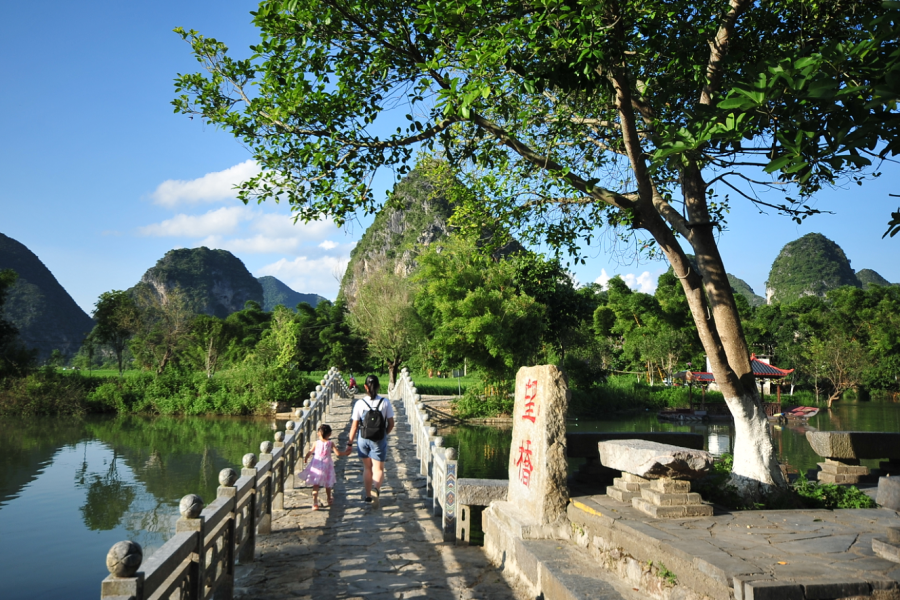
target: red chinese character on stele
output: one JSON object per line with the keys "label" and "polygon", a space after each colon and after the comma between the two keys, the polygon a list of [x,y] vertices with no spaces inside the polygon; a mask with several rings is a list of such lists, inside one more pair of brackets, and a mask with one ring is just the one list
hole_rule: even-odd
{"label": "red chinese character on stele", "polygon": [[534,424],[536,420],[535,406],[536,406],[535,400],[537,391],[537,381],[529,379],[526,383],[525,388],[525,393],[524,397],[525,403],[525,410],[523,416],[522,415],[523,420],[529,420]]}
{"label": "red chinese character on stele", "polygon": [[520,445],[518,458],[515,464],[519,467],[519,479],[526,487],[529,486],[530,480],[530,476],[533,470],[531,443],[530,439]]}

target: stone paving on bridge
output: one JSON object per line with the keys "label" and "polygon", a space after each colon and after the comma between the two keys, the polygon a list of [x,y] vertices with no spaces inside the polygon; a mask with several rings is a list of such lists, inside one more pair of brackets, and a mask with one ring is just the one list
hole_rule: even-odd
{"label": "stone paving on bridge", "polygon": [[[254,563],[237,566],[236,598],[274,600],[291,598],[318,600],[363,598],[375,600],[391,598],[468,599],[515,600],[523,597],[508,585],[478,547],[460,547],[443,541],[438,521],[431,515],[431,500],[425,497],[425,479],[419,476],[415,449],[402,407],[395,404],[397,426],[389,438],[389,452],[380,510],[362,501],[362,464],[355,451],[348,457],[335,459],[337,477],[334,506],[324,505],[325,491],[319,490],[321,510],[312,511],[312,490],[298,480],[294,489],[285,492],[284,510],[273,514],[272,534],[257,537],[257,558]],[[346,446],[352,402],[337,398],[325,420],[335,429],[332,438],[338,447]]]}

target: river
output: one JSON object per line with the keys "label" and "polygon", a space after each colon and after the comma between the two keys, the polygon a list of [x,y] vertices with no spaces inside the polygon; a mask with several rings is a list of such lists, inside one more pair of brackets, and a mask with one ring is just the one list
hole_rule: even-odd
{"label": "river", "polygon": [[[98,599],[101,580],[106,576],[105,554],[116,541],[131,539],[141,544],[147,557],[174,533],[180,497],[194,492],[209,502],[215,497],[218,471],[226,467],[239,468],[241,456],[248,452],[257,452],[261,441],[272,440],[273,421],[264,419],[90,416],[86,418],[3,419],[0,423],[0,563],[3,567],[3,600],[48,599]],[[489,427],[458,427],[443,430],[445,445],[459,448],[460,477],[506,478],[511,432]],[[900,404],[883,401],[836,404],[830,415],[826,412],[810,419],[809,426],[821,430],[900,431]],[[691,431],[703,434],[709,450],[715,454],[730,451],[734,428],[727,424],[679,425],[659,422],[650,412],[626,419],[568,422],[568,431]],[[780,459],[796,470],[812,469],[820,459],[811,452],[800,426],[773,429]]]}

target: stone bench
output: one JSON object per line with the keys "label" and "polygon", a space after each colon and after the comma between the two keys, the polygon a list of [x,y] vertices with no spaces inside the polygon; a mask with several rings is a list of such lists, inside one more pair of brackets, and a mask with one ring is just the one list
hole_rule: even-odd
{"label": "stone bench", "polygon": [[604,441],[632,439],[638,439],[687,448],[704,450],[704,436],[696,433],[673,432],[573,432],[566,434],[566,453],[568,458],[584,458],[584,462],[574,476],[577,481],[588,484],[611,482],[620,473],[606,465],[602,465],[599,459],[598,443]]}
{"label": "stone bench", "polygon": [[509,484],[508,480],[461,478],[457,480],[457,500],[458,512],[456,522],[456,545],[466,545],[470,544],[471,524],[471,507],[476,506],[486,507],[490,505],[493,500],[506,500]]}
{"label": "stone bench", "polygon": [[631,503],[633,507],[655,518],[676,518],[713,515],[712,505],[703,504],[700,494],[690,492],[690,480],[700,478],[707,474],[713,463],[713,456],[705,451],[638,439],[604,441],[598,443],[598,452],[601,463],[605,466],[622,472],[622,476],[614,480],[614,485],[607,488],[607,495],[622,502]]}
{"label": "stone bench", "polygon": [[869,467],[860,465],[860,459],[888,459],[880,464],[881,470],[887,474],[900,474],[900,433],[847,431],[810,431],[805,435],[814,452],[825,459],[825,463],[818,463],[821,469],[817,475],[819,482],[842,484],[855,484],[872,479]]}

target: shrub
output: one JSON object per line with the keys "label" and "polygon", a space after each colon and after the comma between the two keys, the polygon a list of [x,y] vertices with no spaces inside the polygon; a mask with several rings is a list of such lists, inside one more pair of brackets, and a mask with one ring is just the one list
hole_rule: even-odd
{"label": "shrub", "polygon": [[90,381],[78,376],[58,374],[51,368],[44,368],[21,377],[8,377],[0,385],[0,415],[21,416],[54,415],[81,415],[87,412],[86,395]]}
{"label": "shrub", "polygon": [[733,464],[733,455],[726,453],[716,460],[710,473],[703,479],[693,484],[693,489],[701,494],[708,501],[733,510],[763,509],[822,508],[834,509],[849,508],[872,508],[876,506],[875,501],[854,486],[841,486],[810,481],[802,474],[793,482],[787,492],[777,492],[765,498],[763,502],[749,505],[738,495],[736,488],[728,484]]}

